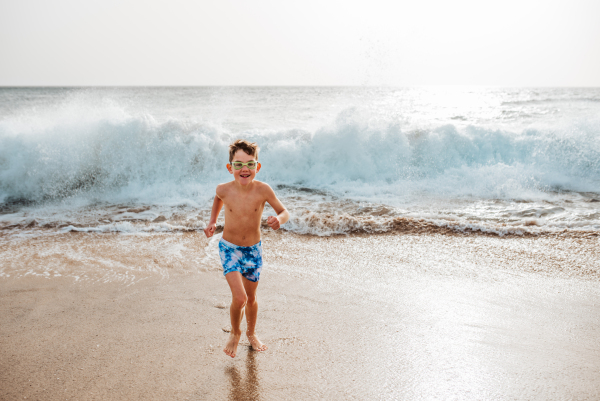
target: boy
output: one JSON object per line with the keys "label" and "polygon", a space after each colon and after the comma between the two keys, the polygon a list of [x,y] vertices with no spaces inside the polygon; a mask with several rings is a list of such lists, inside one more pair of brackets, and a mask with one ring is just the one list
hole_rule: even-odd
{"label": "boy", "polygon": [[237,140],[229,146],[229,163],[226,167],[235,180],[217,186],[209,223],[204,231],[207,237],[211,237],[215,231],[217,218],[222,207],[225,206],[225,224],[222,237],[219,243],[219,251],[224,270],[224,274],[232,293],[232,302],[230,307],[231,333],[223,351],[230,357],[235,357],[241,334],[240,325],[245,312],[247,324],[246,334],[253,349],[257,351],[265,351],[268,347],[260,341],[255,332],[258,307],[256,299],[256,293],[259,277],[262,267],[262,253],[260,227],[262,212],[267,201],[275,211],[277,216],[268,216],[267,223],[272,229],[276,230],[289,219],[289,214],[268,184],[254,180],[262,165],[257,162],[259,149],[257,144],[242,140]]}

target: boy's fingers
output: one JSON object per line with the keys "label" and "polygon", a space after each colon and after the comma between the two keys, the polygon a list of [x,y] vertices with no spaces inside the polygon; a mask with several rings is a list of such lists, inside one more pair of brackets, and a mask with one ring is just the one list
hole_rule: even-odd
{"label": "boy's fingers", "polygon": [[207,237],[211,237],[213,235],[215,228],[216,227],[208,227],[203,230],[205,233],[205,234]]}
{"label": "boy's fingers", "polygon": [[279,228],[280,224],[278,219],[276,218],[278,217],[270,216],[267,219],[267,223],[272,229],[276,230]]}

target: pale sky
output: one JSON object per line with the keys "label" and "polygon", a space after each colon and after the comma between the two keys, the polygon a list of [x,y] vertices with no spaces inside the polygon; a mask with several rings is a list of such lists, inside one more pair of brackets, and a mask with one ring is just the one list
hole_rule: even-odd
{"label": "pale sky", "polygon": [[317,1],[217,0],[213,1],[43,0],[0,0],[0,85],[391,85],[600,86],[600,0],[511,0],[499,1],[441,0],[387,1],[371,0]]}

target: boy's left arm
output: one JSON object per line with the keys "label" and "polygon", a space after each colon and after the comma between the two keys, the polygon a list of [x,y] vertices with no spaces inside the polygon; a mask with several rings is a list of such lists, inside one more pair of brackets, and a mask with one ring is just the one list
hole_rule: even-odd
{"label": "boy's left arm", "polygon": [[277,216],[269,216],[267,219],[267,223],[272,229],[276,230],[280,228],[280,225],[286,223],[289,219],[289,213],[275,194],[273,190],[270,186],[267,186],[267,195],[266,200],[269,204],[275,211],[277,214]]}

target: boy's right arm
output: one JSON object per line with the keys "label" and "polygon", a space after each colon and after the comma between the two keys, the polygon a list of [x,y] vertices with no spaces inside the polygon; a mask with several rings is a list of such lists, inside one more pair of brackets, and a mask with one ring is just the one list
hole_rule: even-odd
{"label": "boy's right arm", "polygon": [[211,217],[209,222],[207,226],[204,230],[204,232],[207,237],[211,237],[214,233],[216,229],[216,222],[223,205],[223,201],[216,194],[215,196],[211,213]]}

